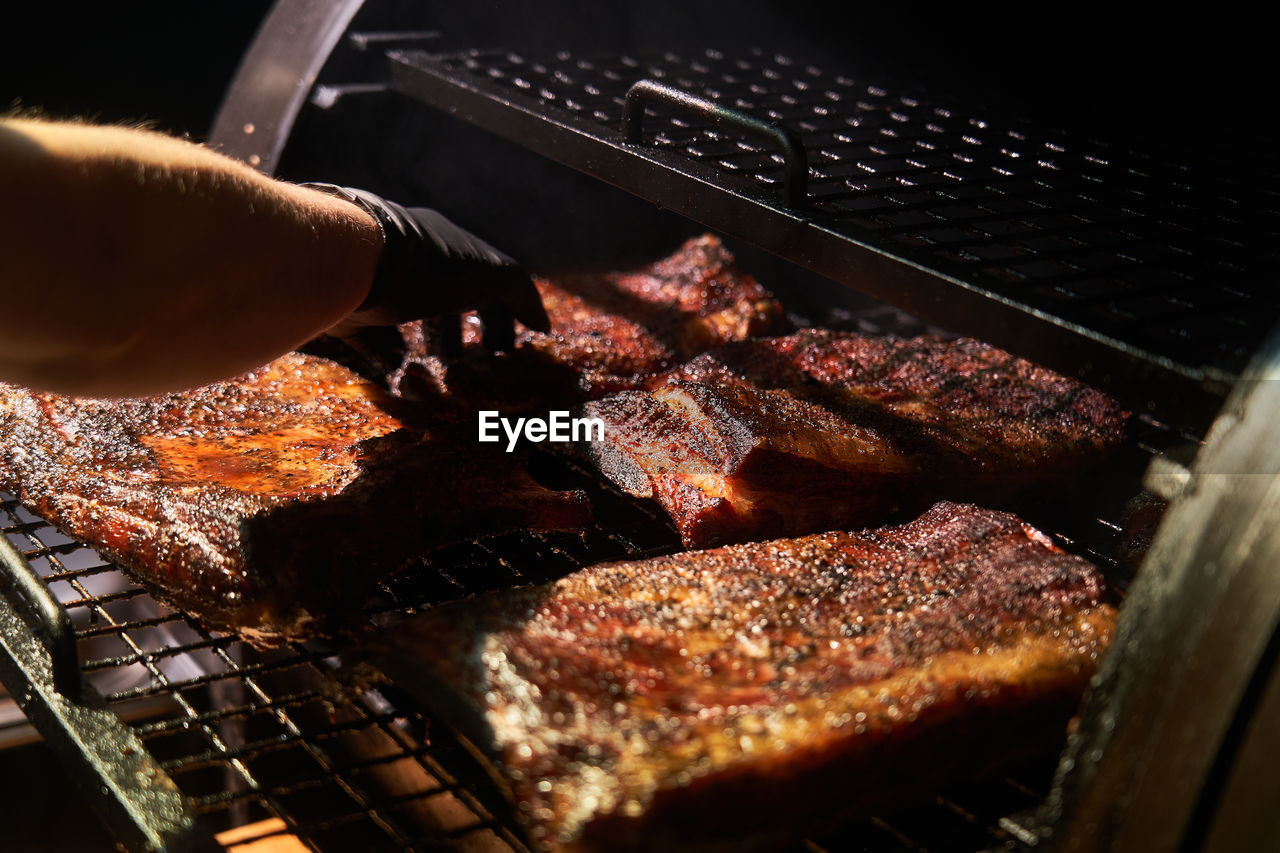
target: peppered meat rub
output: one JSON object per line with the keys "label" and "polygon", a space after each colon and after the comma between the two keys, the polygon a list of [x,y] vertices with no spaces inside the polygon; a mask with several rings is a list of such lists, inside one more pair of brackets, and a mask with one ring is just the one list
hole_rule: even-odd
{"label": "peppered meat rub", "polygon": [[422,422],[423,416],[332,361],[292,353],[240,378],[181,393],[135,400],[96,400],[37,393],[0,383],[0,486],[71,536],[87,542],[173,605],[264,644],[304,636],[320,621],[349,614],[377,579],[446,542],[519,528],[572,529],[590,522],[584,494],[549,492],[529,478],[515,458]]}
{"label": "peppered meat rub", "polygon": [[409,354],[391,382],[404,395],[444,402],[463,419],[473,419],[477,408],[500,408],[511,413],[568,404],[620,390],[636,388],[711,347],[756,336],[781,333],[787,328],[782,305],[752,277],[738,270],[733,257],[717,237],[709,234],[690,239],[671,255],[635,271],[571,275],[536,282],[551,324],[549,333],[521,329],[513,351],[494,357],[482,351],[478,318],[471,314],[464,325],[462,352],[446,358],[434,352],[431,337],[420,322],[404,328]]}
{"label": "peppered meat rub", "polygon": [[383,668],[403,687],[417,690],[494,759],[535,842],[552,849],[707,849],[716,845],[771,846],[840,819],[908,801],[955,777],[967,778],[1033,752],[1059,749],[1068,719],[1111,635],[1115,619],[1094,566],[1055,547],[1047,537],[1011,514],[941,502],[912,523],[861,533],[837,532],[591,567],[545,586],[503,592],[440,607],[418,616],[380,642]]}
{"label": "peppered meat rub", "polygon": [[1074,472],[1105,457],[1123,439],[1127,413],[1103,393],[976,340],[900,339],[807,329],[791,335],[729,343],[701,355],[651,383],[651,390],[622,392],[585,405],[585,412],[606,422],[604,437],[593,441],[588,450],[603,473],[635,496],[656,498],[673,518],[687,545],[702,546],[879,522],[896,507],[922,507],[939,498],[991,501]]}

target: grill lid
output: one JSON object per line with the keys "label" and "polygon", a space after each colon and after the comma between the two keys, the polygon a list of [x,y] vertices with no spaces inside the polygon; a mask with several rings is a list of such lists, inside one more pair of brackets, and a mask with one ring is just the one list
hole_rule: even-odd
{"label": "grill lid", "polygon": [[738,58],[712,50],[693,56],[585,58],[563,52],[541,61],[506,52],[391,52],[394,88],[550,157],[955,331],[981,338],[1111,391],[1128,404],[1198,421],[1212,413],[1278,316],[1275,297],[1263,289],[1261,270],[1272,265],[1280,217],[1272,175],[1245,182],[981,114],[885,89],[758,50]]}

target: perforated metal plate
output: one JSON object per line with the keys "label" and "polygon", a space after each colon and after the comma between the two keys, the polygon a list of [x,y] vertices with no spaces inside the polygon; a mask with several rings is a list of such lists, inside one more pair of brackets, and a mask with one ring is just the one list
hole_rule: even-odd
{"label": "perforated metal plate", "polygon": [[[398,90],[735,237],[741,238],[954,331],[977,336],[1104,388],[1137,408],[1201,420],[1209,415],[1280,313],[1280,302],[1270,286],[1280,222],[1275,176],[1254,167],[1248,182],[1192,169],[1106,145],[879,88],[864,81],[760,51],[735,58],[710,50],[695,56],[587,58],[564,53],[538,60],[500,51],[434,55],[415,50],[390,54]],[[774,144],[724,124],[725,110],[784,126],[798,137],[806,155],[804,200],[789,204],[784,193],[784,155]],[[627,91],[639,80],[656,81],[714,104],[714,113],[650,105],[640,142],[627,142],[621,122]]]}

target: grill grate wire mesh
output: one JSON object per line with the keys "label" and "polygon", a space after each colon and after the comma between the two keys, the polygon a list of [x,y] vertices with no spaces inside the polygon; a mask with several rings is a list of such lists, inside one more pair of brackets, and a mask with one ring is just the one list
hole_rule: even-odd
{"label": "grill grate wire mesh", "polygon": [[[425,849],[479,841],[496,849],[527,850],[496,789],[452,733],[391,685],[356,690],[342,664],[342,645],[303,644],[263,652],[205,628],[189,616],[166,608],[85,545],[67,538],[6,495],[0,495],[0,527],[69,611],[76,629],[83,672],[182,790],[190,809],[211,834],[247,825],[263,827],[254,837],[294,833],[312,850]],[[509,535],[451,546],[384,584],[368,608],[371,624],[386,624],[423,606],[502,586],[543,581],[601,560],[649,556],[679,550],[678,535],[663,516],[596,481],[565,457],[547,454],[533,457],[533,473],[553,487],[584,487],[591,491],[602,525],[584,534]],[[1031,837],[1024,823],[1045,794],[1053,767],[1049,759],[1008,776],[947,791],[927,806],[846,826],[832,839],[812,838],[797,849],[819,851],[856,846],[873,852],[1013,848]],[[1069,549],[1095,560],[1120,595],[1128,578],[1112,555],[1121,536],[1123,500],[1135,494],[1147,457],[1199,439],[1144,415],[1110,488],[1113,500],[1064,514],[1062,505],[1031,509],[1027,516]],[[827,326],[869,332],[918,333],[924,326],[888,308],[822,318]]]}

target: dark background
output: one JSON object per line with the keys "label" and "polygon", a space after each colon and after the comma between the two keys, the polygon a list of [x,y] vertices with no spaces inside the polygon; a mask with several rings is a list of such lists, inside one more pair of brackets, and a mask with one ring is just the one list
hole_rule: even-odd
{"label": "dark background", "polygon": [[[433,0],[367,0],[356,22],[363,29],[402,28],[439,30],[433,49],[505,46],[533,56],[564,48],[577,54],[764,47],[901,92],[917,87],[937,99],[1062,130],[1245,178],[1274,162],[1269,28],[1226,5],[1179,16],[1154,16],[1112,5],[1023,4],[1019,7],[841,2],[834,0],[549,0],[534,2]],[[631,199],[612,199],[563,167],[536,161],[483,133],[388,96],[347,111],[304,109],[278,174],[292,180],[327,180],[365,187],[409,204],[433,205],[543,273],[564,265],[626,264],[637,259],[616,252],[617,234],[645,231],[653,240],[633,248],[638,257],[672,244],[681,228],[656,221]],[[104,121],[142,121],[203,141],[241,56],[272,4],[263,0],[192,4],[148,2],[65,7],[50,3],[24,4],[6,12],[7,45],[0,53],[0,109],[17,104],[57,117],[78,116]],[[343,68],[331,67],[321,79],[342,81]],[[622,221],[645,222],[643,228],[611,227]],[[561,227],[547,228],[549,210]]]}
{"label": "dark background", "polygon": [[38,110],[53,118],[80,117],[108,122],[149,120],[164,130],[203,137],[241,55],[270,4],[262,0],[235,3],[104,3],[98,4],[14,3],[5,11],[6,46],[0,53],[0,110],[16,106]]}
{"label": "dark background", "polygon": [[[723,2],[656,0],[645,2],[396,2],[370,2],[403,17],[399,7],[459,42],[483,46],[510,44],[529,50],[551,47],[640,49],[752,43],[836,63],[857,74],[925,84],[933,91],[1068,129],[1089,131],[1145,149],[1186,151],[1194,156],[1234,149],[1240,140],[1269,137],[1272,72],[1269,28],[1241,8],[1219,4],[1192,7],[1194,12],[1151,14],[1112,4],[1025,4],[1011,8],[958,4],[938,8],[916,3],[794,2]],[[171,131],[203,137],[240,56],[270,4],[260,0],[221,3],[8,4],[5,47],[0,53],[0,109],[18,103],[58,116],[79,115],[109,121],[147,119]]]}

